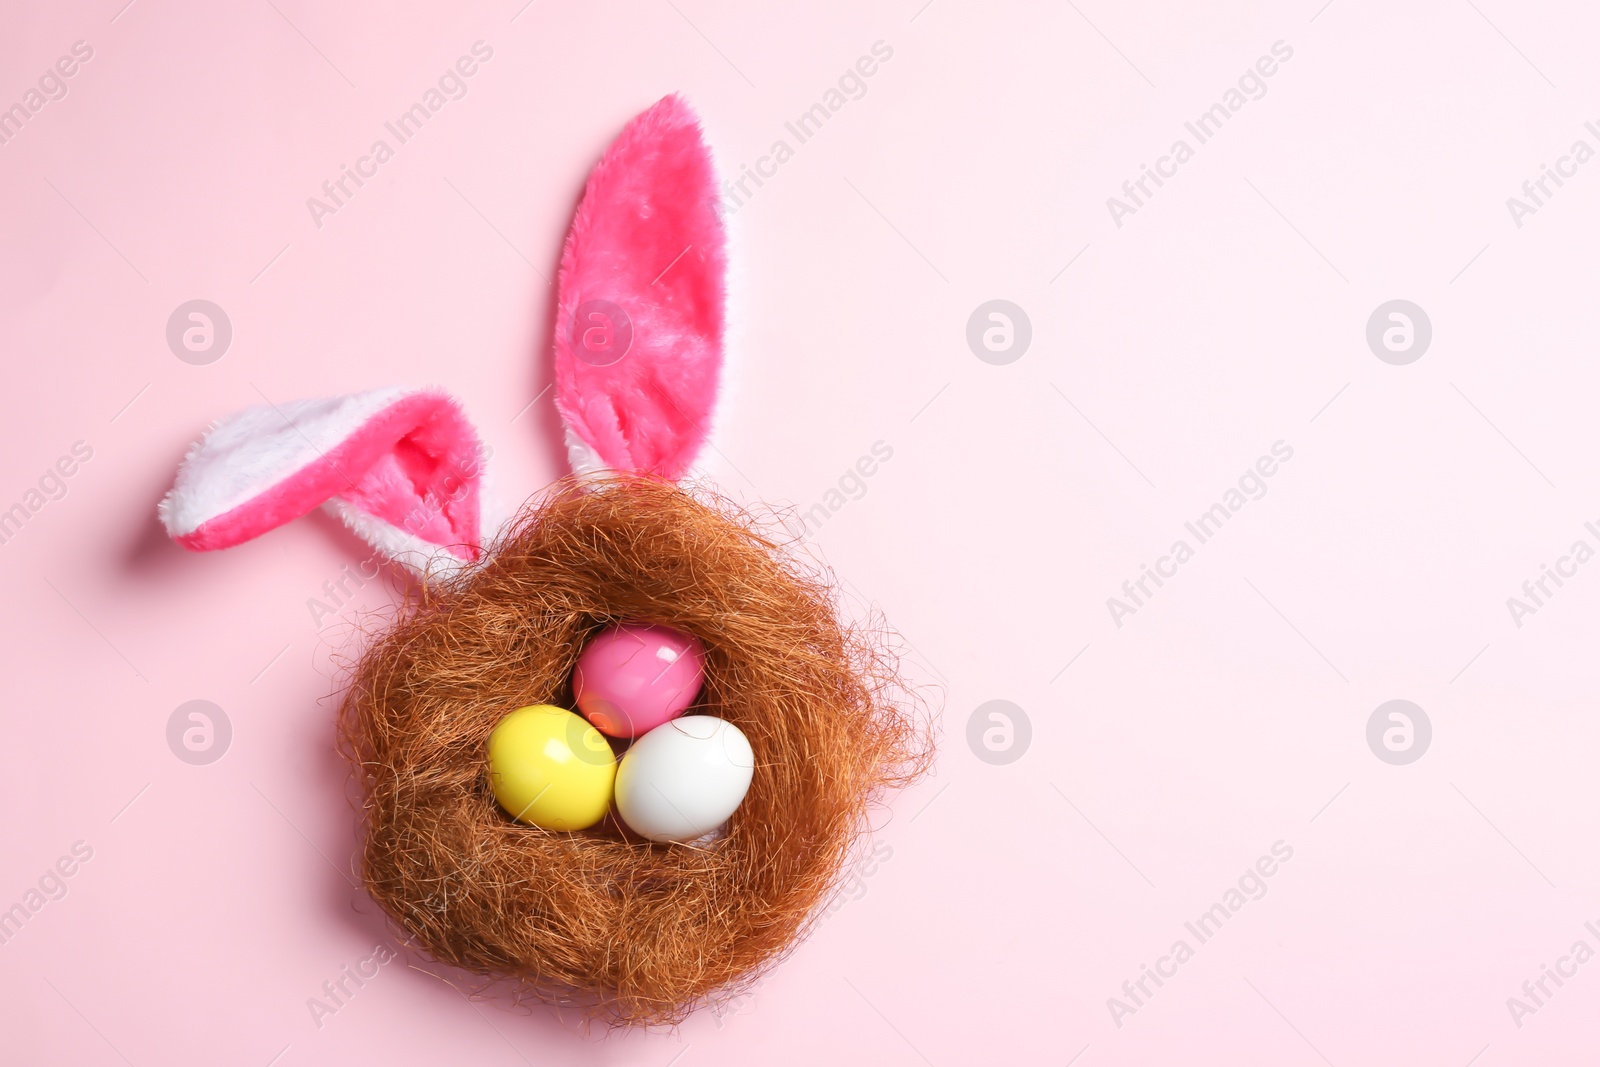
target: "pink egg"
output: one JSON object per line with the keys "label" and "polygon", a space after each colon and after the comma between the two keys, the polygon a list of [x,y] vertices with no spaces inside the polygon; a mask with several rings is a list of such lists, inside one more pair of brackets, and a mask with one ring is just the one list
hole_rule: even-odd
{"label": "pink egg", "polygon": [[610,627],[593,638],[580,654],[573,676],[574,701],[582,714],[599,730],[611,736],[633,738],[683,713],[697,699],[703,680],[704,647],[696,637],[664,626],[632,623]]}

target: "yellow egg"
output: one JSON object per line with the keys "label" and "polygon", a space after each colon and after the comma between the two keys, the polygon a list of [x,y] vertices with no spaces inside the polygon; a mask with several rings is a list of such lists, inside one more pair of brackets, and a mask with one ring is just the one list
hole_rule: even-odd
{"label": "yellow egg", "polygon": [[616,770],[616,758],[602,734],[577,714],[549,704],[522,707],[508,714],[492,731],[487,745],[491,788],[502,809],[520,821],[552,830],[576,830],[591,826],[605,817],[612,800]]}

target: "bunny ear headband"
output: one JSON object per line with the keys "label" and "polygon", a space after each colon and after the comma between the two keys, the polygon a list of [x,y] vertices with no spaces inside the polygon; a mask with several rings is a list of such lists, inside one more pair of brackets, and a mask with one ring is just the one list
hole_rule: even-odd
{"label": "bunny ear headband", "polygon": [[[686,473],[709,433],[723,359],[726,245],[711,157],[691,108],[673,94],[631,120],[592,171],[562,252],[554,346],[555,400],[565,425],[569,461],[576,474],[637,471],[676,481]],[[484,445],[458,402],[438,389],[385,388],[340,397],[255,407],[220,420],[187,454],[158,512],[169,536],[188,549],[214,551],[250,540],[322,506],[380,552],[428,579],[447,577],[476,562],[493,542],[504,517],[491,502]]]}
{"label": "bunny ear headband", "polygon": [[458,402],[439,390],[394,388],[248,410],[221,421],[190,451],[159,511],[167,530],[184,547],[207,551],[246,542],[322,505],[371,545],[436,585],[436,595],[414,598],[363,651],[342,696],[338,736],[362,791],[361,881],[413,947],[474,974],[517,981],[523,994],[633,1025],[679,1021],[695,1006],[735,992],[800,938],[870,831],[869,807],[925,770],[931,753],[880,627],[855,628],[839,617],[837,589],[743,511],[706,490],[678,485],[706,441],[723,365],[726,252],[712,161],[692,112],[671,95],[631,121],[593,169],[562,252],[554,346],[555,393],[573,474],[506,517],[492,507],[483,444]]}

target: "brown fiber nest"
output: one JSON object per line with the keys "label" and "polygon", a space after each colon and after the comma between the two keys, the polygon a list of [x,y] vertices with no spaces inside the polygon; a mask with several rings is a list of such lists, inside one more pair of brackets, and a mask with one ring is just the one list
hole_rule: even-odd
{"label": "brown fiber nest", "polygon": [[[341,712],[341,743],[356,770],[364,825],[361,870],[367,889],[413,944],[434,959],[510,985],[514,996],[579,1007],[587,1017],[636,1026],[678,1022],[697,1006],[733,994],[796,944],[856,853],[875,798],[923,773],[931,757],[931,734],[876,631],[841,623],[835,590],[826,576],[724,500],[640,476],[585,490],[569,479],[529,505],[486,563],[453,586],[419,595],[361,657]],[[706,646],[706,681],[697,709],[732,721],[747,735],[757,760],[753,783],[722,838],[704,846],[652,844],[628,832],[613,815],[591,831],[551,832],[516,823],[497,807],[486,780],[486,739],[499,718],[519,706],[547,702],[571,708],[570,671],[587,637],[620,619],[658,622],[694,633]]]}

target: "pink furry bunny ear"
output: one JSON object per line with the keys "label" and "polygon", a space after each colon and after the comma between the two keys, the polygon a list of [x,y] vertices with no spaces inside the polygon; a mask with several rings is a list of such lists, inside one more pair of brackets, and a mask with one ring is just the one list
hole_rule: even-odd
{"label": "pink furry bunny ear", "polygon": [[375,548],[426,576],[450,572],[478,558],[488,526],[483,513],[484,449],[457,402],[440,391],[390,388],[341,397],[251,408],[218,422],[188,453],[158,511],[166,530],[180,545],[197,551],[225,548],[247,541],[323,505]]}
{"label": "pink furry bunny ear", "polygon": [[605,469],[651,472],[672,480],[683,476],[707,438],[719,383],[723,351],[726,251],[713,162],[694,113],[680,97],[671,94],[629,122],[591,173],[564,247],[561,265],[555,347],[556,404],[566,424],[569,459],[579,473]]}

